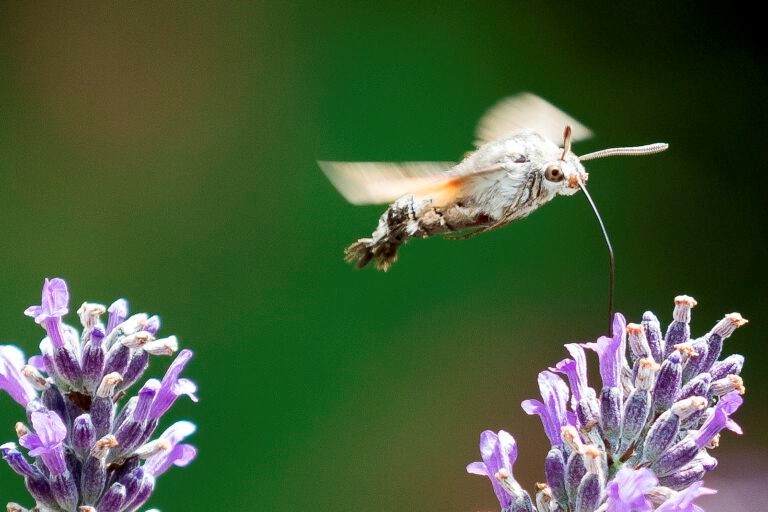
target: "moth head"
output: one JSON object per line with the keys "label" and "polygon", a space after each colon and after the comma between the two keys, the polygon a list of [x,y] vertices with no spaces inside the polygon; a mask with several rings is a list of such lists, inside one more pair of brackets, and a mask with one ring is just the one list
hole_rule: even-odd
{"label": "moth head", "polygon": [[554,152],[550,150],[550,157],[541,170],[544,180],[544,186],[556,194],[565,195],[571,195],[580,189],[580,184],[587,181],[588,176],[578,157],[571,151],[571,126],[566,126],[564,132],[563,141],[563,149],[557,148]]}

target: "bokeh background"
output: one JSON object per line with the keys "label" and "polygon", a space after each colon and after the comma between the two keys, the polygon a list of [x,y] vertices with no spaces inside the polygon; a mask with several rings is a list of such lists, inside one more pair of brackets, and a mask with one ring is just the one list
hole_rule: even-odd
{"label": "bokeh background", "polygon": [[[0,340],[34,351],[42,331],[21,312],[37,301],[44,276],[67,278],[74,303],[128,298],[133,309],[161,314],[165,333],[174,333],[197,354],[188,371],[201,387],[199,405],[180,401],[170,416],[196,420],[199,460],[162,478],[151,504],[164,510],[483,511],[498,507],[487,481],[464,474],[464,465],[478,457],[478,434],[485,428],[508,428],[520,441],[519,480],[529,488],[541,478],[545,441],[538,419],[523,415],[518,403],[536,394],[535,373],[563,357],[562,342],[592,340],[606,327],[606,255],[596,222],[582,197],[560,198],[523,222],[465,242],[427,240],[408,245],[390,274],[354,270],[341,261],[342,247],[373,229],[382,208],[350,206],[336,193],[315,164],[316,160],[453,160],[470,148],[475,121],[498,98],[527,89],[544,96],[592,128],[597,136],[575,148],[584,152],[608,146],[667,141],[672,149],[660,156],[592,161],[590,187],[611,233],[617,254],[617,307],[635,321],[649,308],[669,322],[674,295],[685,292],[699,299],[692,329],[703,334],[726,312],[739,311],[752,321],[727,343],[726,352],[746,354],[747,401],[738,418],[746,433],[741,439],[726,433],[717,454],[722,464],[708,483],[722,491],[702,504],[713,510],[753,510],[768,499],[765,366],[768,325],[765,183],[766,60],[757,48],[764,38],[754,13],[725,6],[708,11],[696,3],[621,6],[610,3],[475,2],[462,4],[427,2],[355,2],[1,3],[0,8]],[[25,500],[20,478],[0,466],[0,500]],[[1,440],[10,440],[20,412],[7,396],[0,396]]]}

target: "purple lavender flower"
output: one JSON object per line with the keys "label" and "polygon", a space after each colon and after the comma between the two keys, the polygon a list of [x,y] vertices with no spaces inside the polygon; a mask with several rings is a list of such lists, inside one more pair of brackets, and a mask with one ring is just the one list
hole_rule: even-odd
{"label": "purple lavender flower", "polygon": [[63,442],[67,435],[67,428],[57,414],[51,411],[31,413],[31,423],[36,433],[27,433],[19,438],[19,443],[29,450],[30,457],[40,457],[50,472],[54,475],[58,475],[66,471]]}
{"label": "purple lavender flower", "polygon": [[539,374],[538,382],[543,402],[533,399],[523,401],[521,405],[526,414],[540,416],[545,432],[549,438],[552,446],[561,445],[560,432],[563,426],[571,424],[567,415],[566,404],[569,394],[568,387],[562,379],[554,373],[549,371],[544,371]]}
{"label": "purple lavender flower", "polygon": [[26,407],[29,402],[34,399],[37,395],[32,385],[22,374],[20,368],[24,367],[24,358],[23,354],[17,347],[11,346],[0,346],[0,389],[5,391],[17,402],[23,407]]}
{"label": "purple lavender flower", "polygon": [[[705,474],[715,469],[718,461],[709,453],[719,445],[721,431],[726,429],[741,435],[742,430],[732,417],[742,403],[745,389],[740,375],[745,358],[734,354],[719,361],[725,339],[746,322],[737,312],[729,314],[704,336],[690,339],[690,312],[697,302],[689,296],[678,296],[675,301],[674,319],[663,339],[655,314],[645,312],[642,324],[626,324],[623,316],[617,314],[614,319],[612,336],[599,338],[596,343],[566,344],[570,357],[538,375],[542,401],[526,400],[521,404],[526,413],[539,415],[551,447],[545,461],[546,484],[537,484],[536,504],[512,477],[512,466],[517,456],[517,447],[509,433],[485,431],[481,437],[483,461],[469,464],[467,472],[489,476],[503,512],[698,512],[703,509],[693,503],[697,498],[715,492],[702,486]],[[586,362],[582,347],[591,349],[598,354],[602,389],[599,398],[587,382]],[[567,379],[567,383],[553,372],[562,373]]]}
{"label": "purple lavender flower", "polygon": [[[130,387],[142,378],[150,356],[172,355],[179,347],[175,336],[155,339],[160,323],[158,317],[141,313],[129,316],[127,302],[121,298],[108,309],[99,304],[85,303],[78,309],[82,333],[62,322],[69,309],[69,293],[64,279],[45,279],[41,303],[24,311],[46,330],[46,336],[40,343],[41,355],[30,357],[26,364],[22,352],[14,346],[0,346],[0,387],[25,409],[30,427],[19,421],[16,426],[18,442],[36,462],[32,463],[11,442],[0,445],[0,452],[12,470],[22,476],[38,509],[54,512],[133,512],[143,506],[150,497],[158,477],[173,466],[187,466],[196,456],[196,448],[181,442],[195,431],[195,425],[187,421],[176,422],[155,440],[151,440],[160,419],[183,394],[196,401],[196,384],[180,375],[193,355],[190,350],[181,350],[162,380],[149,379],[134,397],[122,402]],[[99,317],[108,311],[109,316],[106,328]],[[15,504],[9,504],[9,510],[27,510]]]}
{"label": "purple lavender flower", "polygon": [[488,477],[491,481],[494,491],[503,510],[515,511],[519,509],[516,505],[525,506],[524,502],[526,497],[529,503],[530,499],[513,477],[513,466],[517,458],[517,445],[513,437],[508,432],[501,430],[498,434],[487,429],[480,436],[480,448],[482,461],[470,463],[466,468],[469,473]]}
{"label": "purple lavender flower", "polygon": [[659,483],[652,471],[643,468],[637,470],[625,467],[619,470],[614,478],[607,486],[607,512],[646,512],[654,509],[645,495]]}
{"label": "purple lavender flower", "polygon": [[694,504],[692,501],[700,496],[715,494],[717,491],[703,487],[703,481],[698,481],[682,491],[674,493],[661,504],[656,510],[658,512],[703,512],[704,509]]}

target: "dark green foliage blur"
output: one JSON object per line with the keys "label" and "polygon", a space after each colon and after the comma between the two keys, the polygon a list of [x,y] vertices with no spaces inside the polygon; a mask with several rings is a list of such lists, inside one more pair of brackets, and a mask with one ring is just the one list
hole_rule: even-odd
{"label": "dark green foliage blur", "polygon": [[[498,506],[487,482],[465,474],[464,465],[478,457],[477,440],[483,428],[508,428],[521,444],[517,477],[529,488],[542,477],[545,438],[537,418],[525,417],[518,403],[534,395],[537,372],[565,356],[562,343],[597,338],[606,326],[607,259],[599,229],[583,197],[559,198],[523,222],[468,241],[426,240],[409,244],[389,274],[355,270],[342,262],[342,247],[374,229],[381,207],[351,207],[338,195],[316,166],[315,160],[453,160],[470,150],[474,124],[486,108],[505,95],[528,89],[548,99],[592,128],[598,136],[575,147],[581,153],[609,146],[667,141],[672,149],[659,156],[590,161],[590,189],[606,220],[617,254],[617,307],[635,322],[648,307],[669,322],[674,295],[686,292],[700,301],[693,315],[693,333],[702,335],[726,312],[738,311],[751,321],[727,343],[726,353],[745,353],[746,405],[738,414],[745,436],[723,435],[718,484],[727,497],[729,475],[740,474],[744,453],[766,455],[765,337],[768,332],[765,183],[766,61],[748,11],[706,11],[694,3],[654,6],[491,1],[465,3],[431,2],[354,2],[2,3],[0,12],[0,343],[14,342],[33,353],[43,331],[21,312],[38,301],[43,277],[63,276],[70,284],[73,314],[83,300],[106,302],[125,296],[134,310],[161,314],[164,329],[196,352],[188,373],[200,386],[198,406],[181,399],[166,419],[189,418],[198,423],[199,458],[192,466],[164,474],[150,504],[164,510],[450,511],[491,510]],[[0,463],[0,499],[28,504],[20,479]],[[0,397],[0,442],[11,440],[21,410],[6,395]],[[154,361],[153,372],[162,372],[167,361]]]}

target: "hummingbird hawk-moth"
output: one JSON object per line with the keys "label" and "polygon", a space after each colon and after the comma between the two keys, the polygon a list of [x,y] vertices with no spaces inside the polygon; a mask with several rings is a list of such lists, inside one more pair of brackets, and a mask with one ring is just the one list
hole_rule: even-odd
{"label": "hummingbird hawk-moth", "polygon": [[[611,155],[644,155],[664,151],[668,146],[662,143],[636,147],[607,149],[579,156],[571,151],[571,144],[590,137],[590,130],[548,102],[531,93],[523,93],[500,101],[481,118],[476,130],[476,149],[459,162],[319,162],[320,167],[343,196],[352,204],[372,204],[391,203],[379,220],[378,226],[369,238],[361,238],[346,249],[344,258],[362,268],[373,260],[378,270],[388,270],[397,258],[399,247],[411,239],[442,235],[466,238],[498,228],[528,215],[558,195],[571,195],[582,189],[590,200],[585,186],[588,176],[582,162]],[[553,141],[563,138],[563,148]]]}

